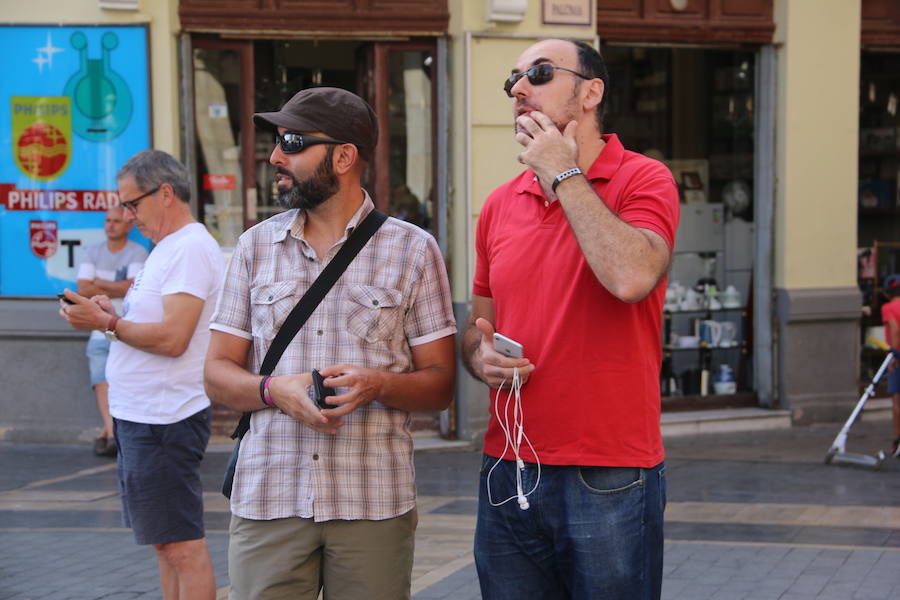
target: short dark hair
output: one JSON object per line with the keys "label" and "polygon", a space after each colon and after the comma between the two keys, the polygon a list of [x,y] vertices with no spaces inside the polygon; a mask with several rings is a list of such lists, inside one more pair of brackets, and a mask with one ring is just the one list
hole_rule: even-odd
{"label": "short dark hair", "polygon": [[592,46],[582,41],[575,41],[574,44],[576,48],[580,71],[586,76],[592,78],[600,78],[604,85],[604,90],[602,98],[596,109],[596,119],[599,131],[603,133],[603,119],[605,115],[609,90],[609,77],[607,68],[603,59],[599,51]]}
{"label": "short dark hair", "polygon": [[131,157],[118,171],[116,179],[120,180],[128,176],[132,176],[139,191],[147,192],[167,182],[172,188],[176,196],[185,203],[189,203],[191,195],[191,179],[184,165],[172,156],[165,152],[157,150],[144,150]]}

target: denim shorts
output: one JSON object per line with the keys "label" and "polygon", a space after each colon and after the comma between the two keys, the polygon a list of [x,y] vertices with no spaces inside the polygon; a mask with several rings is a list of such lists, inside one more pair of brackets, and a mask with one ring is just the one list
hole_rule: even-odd
{"label": "denim shorts", "polygon": [[100,383],[106,383],[105,370],[108,355],[110,346],[110,342],[103,337],[97,338],[92,336],[87,343],[85,352],[88,360],[91,387],[95,386]]}
{"label": "denim shorts", "polygon": [[[660,598],[663,560],[663,513],[666,501],[665,464],[661,463],[652,468],[567,466],[542,465],[538,487],[527,497],[529,508],[523,511],[515,498],[498,507],[490,505],[516,495],[516,466],[514,461],[501,461],[490,477],[491,499],[486,492],[487,473],[498,460],[485,455],[481,472],[475,542],[475,559],[483,600],[509,600],[527,598],[546,600],[581,599],[626,600],[652,600]],[[522,489],[527,493],[535,484],[537,472],[536,465],[526,463],[522,476]]]}
{"label": "denim shorts", "polygon": [[896,369],[888,372],[888,393],[893,395],[900,393],[900,365],[898,365]]}
{"label": "denim shorts", "polygon": [[170,424],[146,424],[114,419],[115,435],[118,446],[118,466],[119,488],[122,500],[124,526],[132,529],[137,545],[160,544],[204,538],[202,488],[199,470],[210,435],[210,421],[211,409],[207,408],[181,421]]}

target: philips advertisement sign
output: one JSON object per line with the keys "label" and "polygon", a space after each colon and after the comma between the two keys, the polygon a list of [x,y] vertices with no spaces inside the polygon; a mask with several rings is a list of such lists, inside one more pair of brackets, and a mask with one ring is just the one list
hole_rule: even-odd
{"label": "philips advertisement sign", "polygon": [[[0,52],[4,59],[4,77],[0,79],[0,295],[27,296],[56,294],[66,287],[73,288],[82,250],[87,246],[104,241],[103,224],[107,208],[118,205],[115,175],[120,166],[135,153],[150,147],[150,117],[146,26],[122,26],[106,27],[4,26],[0,28]],[[134,229],[129,236],[145,245],[149,242]]]}

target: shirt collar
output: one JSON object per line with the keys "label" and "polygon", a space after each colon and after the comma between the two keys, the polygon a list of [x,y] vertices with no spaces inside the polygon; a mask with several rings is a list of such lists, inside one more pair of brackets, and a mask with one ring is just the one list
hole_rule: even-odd
{"label": "shirt collar", "polygon": [[[273,241],[276,243],[284,241],[289,233],[293,237],[306,243],[304,235],[304,231],[306,218],[306,210],[292,209],[295,213],[294,218],[289,221],[288,227],[279,230],[275,233]],[[364,200],[359,208],[350,219],[345,228],[345,236],[338,243],[344,241],[367,215],[375,208],[374,203],[366,190],[361,188],[364,195]]]}
{"label": "shirt collar", "polygon": [[[591,182],[600,179],[609,180],[619,168],[624,158],[625,149],[615,133],[601,135],[605,143],[603,148],[587,172],[586,177]],[[515,189],[518,194],[529,194],[543,198],[544,194],[539,181],[533,170],[527,169],[520,177]]]}

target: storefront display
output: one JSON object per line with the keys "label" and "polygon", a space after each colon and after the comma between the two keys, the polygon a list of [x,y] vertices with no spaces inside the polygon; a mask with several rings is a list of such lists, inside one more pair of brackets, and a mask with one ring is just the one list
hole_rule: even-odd
{"label": "storefront display", "polygon": [[880,308],[887,300],[881,284],[887,276],[900,272],[900,138],[900,115],[897,110],[900,97],[900,54],[888,52],[863,52],[861,58],[860,85],[858,224],[858,280],[863,302],[860,332],[862,349],[860,381],[871,379],[880,362],[883,353],[871,338],[885,342]]}
{"label": "storefront display", "polygon": [[[616,132],[627,148],[658,158],[669,167],[679,188],[682,205],[665,309],[661,385],[664,396],[704,396],[752,391],[752,333],[748,310],[753,268],[754,51],[744,50],[649,47],[609,43],[604,49],[612,83],[607,131]],[[732,385],[714,385],[714,375],[728,372]]]}

